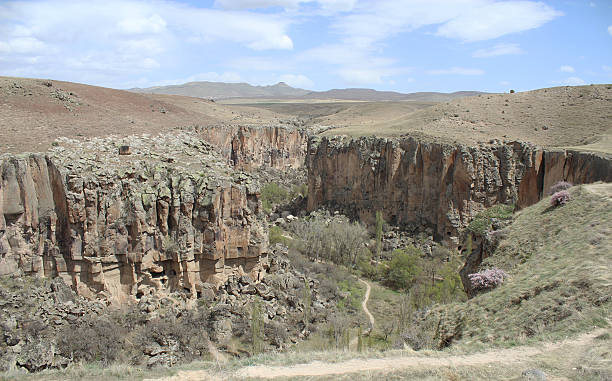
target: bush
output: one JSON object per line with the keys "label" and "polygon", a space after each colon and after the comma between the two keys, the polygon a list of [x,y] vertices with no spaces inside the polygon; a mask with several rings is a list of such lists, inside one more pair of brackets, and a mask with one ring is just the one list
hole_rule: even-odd
{"label": "bush", "polygon": [[277,243],[281,243],[286,244],[287,239],[283,235],[283,230],[278,226],[271,226],[269,230],[269,245],[273,245]]}
{"label": "bush", "polygon": [[496,268],[492,268],[477,273],[469,274],[468,277],[473,288],[477,290],[483,290],[492,289],[503,283],[504,279],[507,278],[507,274],[503,270]]}
{"label": "bush", "polygon": [[407,290],[415,283],[418,276],[422,273],[423,269],[422,261],[420,255],[420,251],[413,246],[410,246],[403,250],[394,250],[394,255],[392,259],[386,263],[386,265],[382,271],[383,283],[391,288]]}
{"label": "bush", "polygon": [[274,206],[286,201],[289,196],[289,192],[284,188],[275,183],[269,183],[262,187],[261,193],[262,207],[267,212],[271,212]]}
{"label": "bush", "polygon": [[470,231],[476,234],[481,235],[485,233],[486,231],[491,229],[492,225],[494,219],[501,220],[508,220],[512,218],[514,209],[514,205],[498,204],[481,212],[477,214],[467,228]]}
{"label": "bush", "polygon": [[551,206],[555,207],[563,205],[570,201],[570,194],[566,190],[562,190],[562,191],[557,192],[552,195],[550,203],[551,203]]}
{"label": "bush", "polygon": [[98,362],[107,365],[116,360],[123,346],[124,335],[122,333],[122,327],[112,320],[99,317],[92,317],[80,322],[71,323],[59,330],[57,337],[57,344],[59,352],[64,356],[72,359],[76,361],[93,362]]}
{"label": "bush", "polygon": [[573,184],[569,182],[563,181],[559,181],[550,187],[549,191],[549,195],[553,195],[558,192],[566,190],[573,186]]}

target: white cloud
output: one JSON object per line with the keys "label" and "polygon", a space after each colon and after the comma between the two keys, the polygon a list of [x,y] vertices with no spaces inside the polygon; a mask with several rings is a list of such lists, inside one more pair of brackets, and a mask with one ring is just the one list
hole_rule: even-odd
{"label": "white cloud", "polygon": [[457,67],[453,67],[449,69],[441,69],[431,70],[427,71],[427,74],[434,75],[465,75],[469,76],[482,75],[486,73],[481,69],[465,68]]}
{"label": "white cloud", "polygon": [[569,77],[559,81],[553,81],[554,84],[573,86],[585,85],[586,83],[584,80],[578,77]]}
{"label": "white cloud", "polygon": [[167,24],[165,20],[156,14],[146,18],[141,17],[131,18],[127,18],[119,21],[118,26],[119,30],[126,34],[155,34],[165,32]]}
{"label": "white cloud", "polygon": [[0,53],[7,54],[40,54],[46,46],[46,44],[34,37],[16,37],[18,38],[13,38],[6,41],[0,41]]}
{"label": "white cloud", "polygon": [[593,2],[591,2],[589,3],[590,7],[596,7],[596,4]]}
{"label": "white cloud", "polygon": [[499,56],[506,55],[514,55],[523,53],[522,49],[520,48],[518,44],[498,44],[488,49],[480,49],[474,52],[472,56],[476,58],[486,58]]}
{"label": "white cloud", "polygon": [[293,42],[287,33],[292,19],[284,18],[279,14],[261,13],[203,8],[169,0],[88,0],[86,5],[80,0],[36,0],[24,1],[0,1],[0,74],[25,73],[30,76],[62,78],[82,82],[122,87],[123,82],[132,81],[135,76],[161,68],[166,68],[168,64],[176,65],[177,60],[198,51],[203,61],[209,62],[221,43],[231,46],[256,50],[289,50],[293,48]]}
{"label": "white cloud", "polygon": [[[381,42],[400,34],[430,27],[435,35],[466,41],[487,40],[535,28],[562,14],[544,3],[529,1],[507,1],[503,3],[493,0],[377,0],[357,3],[352,13],[335,17],[332,27],[340,36],[342,49],[329,49],[330,44],[311,50],[306,54],[319,56],[320,61],[339,66],[338,72],[345,80],[352,78],[367,83],[382,83],[385,77],[405,70],[393,61],[383,56],[385,45]],[[475,56],[484,57],[507,54],[518,54],[522,52],[517,44],[501,44],[490,50],[476,51]],[[452,71],[444,70],[438,72],[447,74],[478,75],[483,74],[482,70],[456,68]]]}
{"label": "white cloud", "polygon": [[316,2],[324,10],[340,12],[345,11],[350,11],[354,7],[357,0],[286,0],[215,0],[215,6],[225,9],[258,9],[275,7],[279,7],[287,9],[297,9],[303,3],[307,3]]}
{"label": "white cloud", "polygon": [[610,25],[607,29],[609,34],[612,36],[612,25]]}
{"label": "white cloud", "polygon": [[395,60],[389,58],[381,57],[375,55],[373,49],[360,48],[349,44],[331,44],[317,47],[298,54],[297,59],[300,62],[317,62],[332,65],[338,68],[332,71],[338,75],[346,82],[353,85],[381,84],[385,82],[385,78],[395,75],[409,72],[412,69],[402,66],[398,66]]}
{"label": "white cloud", "polygon": [[575,70],[572,66],[566,65],[564,65],[559,68],[560,73],[561,72],[574,73],[575,71]]}
{"label": "white cloud", "polygon": [[506,2],[490,2],[481,6],[477,6],[469,11],[461,13],[441,26],[436,34],[450,38],[456,38],[466,41],[479,41],[497,38],[505,35],[524,31],[536,28],[562,15],[562,13],[553,9],[546,4],[526,1],[510,1]]}
{"label": "white cloud", "polygon": [[562,14],[546,4],[532,1],[511,1],[501,2],[490,0],[379,0],[374,3],[364,3],[356,7],[356,12],[340,19],[336,24],[336,29],[345,35],[349,41],[359,46],[369,45],[399,33],[415,30],[427,26],[439,25],[435,34],[444,37],[466,41],[476,41],[492,39],[505,35],[520,32],[538,27]]}
{"label": "white cloud", "polygon": [[300,74],[294,75],[296,74],[284,74],[279,77],[279,82],[284,82],[293,87],[302,88],[306,89],[314,87],[314,82],[310,79],[304,75]]}

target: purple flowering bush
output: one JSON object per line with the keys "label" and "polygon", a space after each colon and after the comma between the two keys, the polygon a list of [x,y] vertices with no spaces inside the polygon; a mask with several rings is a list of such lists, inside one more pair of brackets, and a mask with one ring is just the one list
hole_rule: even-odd
{"label": "purple flowering bush", "polygon": [[550,187],[549,191],[549,195],[552,195],[558,192],[566,190],[573,186],[573,184],[569,182],[563,181],[559,181]]}
{"label": "purple flowering bush", "polygon": [[564,190],[556,192],[552,195],[550,203],[551,203],[551,206],[555,207],[563,205],[570,201],[570,195],[568,191]]}
{"label": "purple flowering bush", "polygon": [[487,269],[477,273],[469,274],[468,277],[470,281],[473,288],[479,290],[485,290],[494,288],[503,283],[504,279],[509,276],[502,270],[498,268],[493,268],[491,269]]}

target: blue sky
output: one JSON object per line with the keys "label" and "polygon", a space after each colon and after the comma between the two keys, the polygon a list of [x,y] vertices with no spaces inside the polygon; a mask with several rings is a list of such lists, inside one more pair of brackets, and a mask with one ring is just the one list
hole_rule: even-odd
{"label": "blue sky", "polygon": [[474,90],[500,92],[514,89],[518,91],[554,86],[612,82],[612,0],[505,1],[499,0],[213,0],[204,1],[84,0],[0,0],[0,75],[57,79],[118,88],[142,87],[181,83],[197,80],[249,83],[263,85],[284,81],[293,86],[316,90],[352,87],[364,87],[405,92]]}

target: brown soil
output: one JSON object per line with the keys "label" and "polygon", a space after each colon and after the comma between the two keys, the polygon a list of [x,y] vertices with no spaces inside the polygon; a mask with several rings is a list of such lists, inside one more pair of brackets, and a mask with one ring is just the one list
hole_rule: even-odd
{"label": "brown soil", "polygon": [[[399,136],[405,134],[419,134],[431,136],[439,139],[469,144],[488,141],[492,139],[528,141],[545,147],[563,147],[574,146],[579,149],[607,152],[612,152],[612,85],[593,85],[574,87],[559,87],[512,94],[490,94],[464,98],[407,113],[395,118],[389,118],[389,110],[383,112],[383,107],[366,110],[361,114],[340,113],[330,117],[330,124],[348,126],[327,131],[328,135],[342,134],[357,135]],[[389,102],[386,107],[393,105]]]}
{"label": "brown soil", "polygon": [[124,135],[165,132],[175,128],[195,125],[240,124],[263,124],[278,121],[282,117],[270,111],[222,105],[203,99],[179,96],[143,94],[67,82],[46,80],[0,77],[0,153],[6,152],[45,151],[57,137]]}

